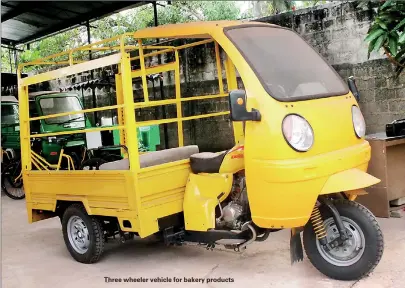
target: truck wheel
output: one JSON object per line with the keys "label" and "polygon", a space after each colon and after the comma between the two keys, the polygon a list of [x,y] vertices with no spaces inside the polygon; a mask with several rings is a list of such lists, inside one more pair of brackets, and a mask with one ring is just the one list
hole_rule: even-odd
{"label": "truck wheel", "polygon": [[[1,177],[1,187],[5,194],[12,199],[16,200],[20,200],[25,198],[25,194],[22,177],[20,177],[21,169],[21,162],[13,162],[7,165],[3,171]],[[20,178],[17,180],[18,177]]]}
{"label": "truck wheel", "polygon": [[63,215],[62,222],[62,228],[64,240],[68,250],[74,259],[79,262],[88,264],[97,262],[102,254],[104,247],[104,232],[101,223],[94,217],[89,216],[81,204],[73,204],[67,208]]}
{"label": "truck wheel", "polygon": [[[322,273],[331,278],[338,280],[357,280],[371,273],[377,265],[382,257],[384,246],[383,234],[377,221],[373,214],[366,208],[358,203],[347,200],[337,200],[333,202],[340,214],[344,225],[346,227],[349,238],[344,244],[330,250],[325,249],[319,242],[316,237],[311,221],[307,223],[304,229],[303,238],[304,247],[307,255],[312,264]],[[331,214],[328,208],[322,205],[319,208],[324,224],[326,230],[328,243],[339,236],[339,233]]]}

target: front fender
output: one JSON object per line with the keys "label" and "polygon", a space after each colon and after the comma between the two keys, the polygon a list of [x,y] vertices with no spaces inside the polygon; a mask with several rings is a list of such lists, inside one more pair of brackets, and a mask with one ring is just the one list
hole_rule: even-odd
{"label": "front fender", "polygon": [[[252,219],[255,224],[262,228],[288,228],[302,226],[306,224],[310,217],[311,213],[319,195],[338,193],[343,192],[348,196],[349,200],[354,200],[357,195],[364,194],[364,188],[380,182],[380,180],[362,171],[367,169],[365,165],[363,167],[357,168],[352,168],[338,172],[326,177],[311,179],[307,181],[290,182],[282,183],[271,183],[271,187],[263,191],[271,191],[266,193],[254,194],[248,188],[248,194],[250,206],[252,213]],[[250,178],[252,185],[247,187],[257,185],[255,181],[262,185],[267,183],[258,177],[254,179]],[[275,191],[283,191],[278,193]]]}
{"label": "front fender", "polygon": [[381,180],[361,170],[356,168],[352,168],[335,174],[330,176],[321,190],[320,195],[341,192],[346,192],[346,190],[348,194],[354,194],[358,195],[361,193],[362,189],[376,184],[380,182]]}

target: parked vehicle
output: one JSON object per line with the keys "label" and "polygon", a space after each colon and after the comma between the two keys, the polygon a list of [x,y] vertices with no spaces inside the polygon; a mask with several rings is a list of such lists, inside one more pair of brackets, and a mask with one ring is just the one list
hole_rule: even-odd
{"label": "parked vehicle", "polygon": [[[64,52],[56,55],[69,57],[69,66],[19,80],[19,88],[23,178],[27,191],[27,212],[30,223],[58,215],[61,219],[63,235],[67,248],[74,259],[83,263],[93,263],[100,259],[106,239],[119,235],[123,241],[137,234],[142,238],[155,234],[168,245],[189,242],[205,243],[208,249],[220,245],[241,252],[253,242],[266,240],[270,233],[283,229],[291,229],[291,247],[292,261],[302,260],[303,252],[300,235],[303,230],[303,244],[309,260],[320,271],[333,279],[356,280],[371,272],[380,261],[383,251],[383,237],[377,221],[370,211],[353,200],[364,193],[363,189],[381,181],[366,173],[370,155],[370,146],[364,138],[365,123],[357,103],[344,81],[300,36],[285,28],[256,22],[221,21],[170,25],[140,30]],[[26,87],[31,84],[117,64],[119,68],[116,77],[117,105],[76,111],[36,135],[29,130],[28,96]],[[103,131],[103,127],[88,128],[84,114],[96,111],[117,109],[118,125],[108,128],[119,131],[124,159],[101,164],[98,171],[46,170],[33,171],[29,138],[56,137],[69,133],[78,134]],[[202,45],[213,43],[219,94],[182,97],[179,50]],[[183,121],[228,115],[232,119],[235,147],[217,153],[200,152],[197,145],[184,145]],[[137,127],[176,123],[178,147],[139,155]],[[150,100],[146,75],[169,72],[175,83],[173,98]],[[228,97],[230,110],[183,116],[184,102],[218,99]],[[165,105],[176,105],[177,117],[142,121],[135,117],[138,109]],[[102,50],[103,44],[117,53],[78,64],[74,52],[81,50]],[[63,111],[53,109],[56,103],[47,101],[40,121],[50,121]],[[132,78],[142,79],[144,102],[134,102]],[[169,55],[167,62],[147,67],[144,60],[157,55]],[[175,41],[155,45],[143,44],[146,39],[168,39],[181,38],[189,42]],[[244,90],[238,90],[236,69],[243,82]],[[222,66],[226,74],[226,91],[222,77]],[[139,45],[126,46],[128,38]],[[62,132],[56,130],[60,123],[67,130]],[[74,111],[76,106],[70,101],[69,108]],[[129,56],[132,49],[138,56]],[[29,63],[19,66],[20,70]]]}
{"label": "parked vehicle", "polygon": [[18,108],[18,100],[13,96],[2,96],[1,99],[1,156],[1,188],[7,196],[15,200],[17,200],[25,198],[25,194],[22,183],[22,176],[20,154],[20,138]]}

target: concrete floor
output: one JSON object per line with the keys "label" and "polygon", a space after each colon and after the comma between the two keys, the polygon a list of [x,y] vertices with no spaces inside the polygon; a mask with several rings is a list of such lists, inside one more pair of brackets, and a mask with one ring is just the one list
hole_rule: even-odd
{"label": "concrete floor", "polygon": [[[266,242],[252,244],[242,255],[229,251],[207,251],[202,247],[194,246],[168,247],[148,241],[142,240],[131,241],[124,244],[112,243],[107,244],[106,250],[100,262],[90,265],[81,264],[73,260],[65,247],[59,221],[55,218],[28,225],[24,200],[16,201],[2,195],[2,287],[10,288],[15,287],[124,287],[129,285],[139,287],[294,287],[307,288],[322,287],[330,288],[357,287],[375,288],[380,287],[400,288],[405,287],[405,217],[398,219],[379,219],[385,238],[385,250],[382,260],[371,276],[356,282],[345,282],[328,279],[314,268],[307,259],[298,264],[290,266],[288,230],[273,233]],[[184,283],[184,279],[181,283],[106,283],[104,277],[119,278],[131,277],[136,278],[175,277],[183,279],[185,277],[206,278],[232,278],[234,283]]]}

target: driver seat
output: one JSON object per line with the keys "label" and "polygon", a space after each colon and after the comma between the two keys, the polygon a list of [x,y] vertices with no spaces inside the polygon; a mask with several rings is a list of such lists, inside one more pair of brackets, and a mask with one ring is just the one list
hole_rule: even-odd
{"label": "driver seat", "polygon": [[224,151],[223,151],[216,153],[208,152],[204,152],[191,155],[190,158],[190,163],[191,169],[194,174],[203,173],[218,173],[221,165],[226,154],[227,154],[228,150]]}

